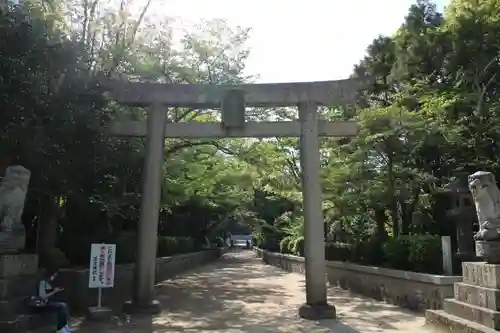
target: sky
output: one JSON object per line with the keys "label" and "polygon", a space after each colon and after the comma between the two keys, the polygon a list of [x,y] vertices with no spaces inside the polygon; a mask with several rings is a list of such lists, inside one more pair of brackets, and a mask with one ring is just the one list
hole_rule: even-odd
{"label": "sky", "polygon": [[[333,80],[347,78],[351,73],[354,65],[364,56],[366,48],[378,34],[392,35],[401,24],[409,8],[415,2],[411,0],[288,0],[254,0],[250,1],[220,0],[166,0],[160,8],[150,8],[171,17],[176,17],[188,22],[196,22],[202,19],[224,19],[232,26],[248,27],[252,29],[251,37],[247,45],[252,49],[247,64],[246,74],[259,74],[258,82],[287,82]],[[441,11],[450,0],[437,0],[438,7]]]}

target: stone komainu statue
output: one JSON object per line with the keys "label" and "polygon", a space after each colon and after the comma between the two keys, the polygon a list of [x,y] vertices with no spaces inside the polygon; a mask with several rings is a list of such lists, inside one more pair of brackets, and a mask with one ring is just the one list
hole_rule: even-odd
{"label": "stone komainu statue", "polygon": [[480,230],[475,234],[474,239],[477,240],[488,241],[500,239],[500,235],[499,231],[500,227],[500,191],[498,187],[494,176],[491,172],[479,171],[469,176],[468,178],[469,186],[475,204]]}
{"label": "stone komainu statue", "polygon": [[22,166],[12,166],[7,168],[5,175],[0,184],[0,253],[5,252],[16,252],[25,247],[25,229],[21,220],[30,177],[30,171]]}

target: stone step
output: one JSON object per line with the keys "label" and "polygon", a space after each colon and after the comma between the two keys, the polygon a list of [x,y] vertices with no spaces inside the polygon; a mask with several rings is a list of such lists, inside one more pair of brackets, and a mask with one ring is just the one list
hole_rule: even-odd
{"label": "stone step", "polygon": [[23,314],[9,320],[0,320],[0,333],[19,333],[36,332],[55,331],[56,319],[56,314],[52,312],[47,313]]}
{"label": "stone step", "polygon": [[53,326],[47,326],[45,327],[33,330],[30,330],[25,333],[55,333],[56,331]]}
{"label": "stone step", "polygon": [[500,290],[498,289],[487,288],[468,284],[463,282],[455,283],[454,288],[455,299],[459,301],[496,311],[500,311]]}
{"label": "stone step", "polygon": [[25,321],[22,315],[14,318],[8,319],[0,319],[0,332],[5,333],[25,333],[28,329],[28,324],[26,320]]}
{"label": "stone step", "polygon": [[426,320],[426,325],[434,331],[440,332],[461,333],[498,333],[498,331],[472,321],[468,320],[449,314],[442,310],[427,310],[425,314]]}
{"label": "stone step", "polygon": [[496,289],[500,289],[500,265],[496,264],[488,264],[484,262],[462,262],[463,280],[464,283],[478,286],[488,288]]}
{"label": "stone step", "polygon": [[32,314],[28,315],[27,316],[28,325],[27,323],[28,330],[42,330],[48,327],[52,329],[53,330],[55,330],[57,320],[57,316],[55,312],[49,312],[47,313]]}
{"label": "stone step", "polygon": [[443,303],[445,312],[458,317],[466,319],[491,328],[496,329],[500,329],[500,312],[485,308],[459,301],[455,299],[445,299]]}

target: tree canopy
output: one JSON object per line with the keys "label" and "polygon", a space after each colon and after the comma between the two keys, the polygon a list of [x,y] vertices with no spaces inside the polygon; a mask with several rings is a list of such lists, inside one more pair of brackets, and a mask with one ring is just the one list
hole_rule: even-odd
{"label": "tree canopy", "polygon": [[[96,240],[131,241],[138,222],[141,174],[144,155],[144,140],[109,137],[105,129],[111,120],[121,118],[144,119],[144,109],[120,106],[99,97],[98,88],[83,84],[99,74],[175,83],[235,83],[252,82],[254,78],[245,75],[245,62],[250,52],[247,41],[252,32],[248,28],[231,26],[222,20],[202,21],[185,32],[178,44],[173,38],[172,19],[152,19],[149,12],[150,0],[139,9],[129,0],[109,2],[99,0],[24,1],[22,6],[14,6],[1,17],[0,63],[2,92],[0,121],[2,125],[0,152],[2,169],[12,164],[22,164],[31,170],[32,178],[23,219],[29,236],[27,247],[53,258],[57,247],[72,263],[85,264],[89,243]],[[360,92],[356,110],[333,108],[321,109],[321,117],[331,120],[357,120],[360,134],[353,138],[323,138],[321,142],[323,204],[327,242],[355,245],[376,243],[379,248],[390,239],[427,234],[442,235],[451,233],[441,193],[453,179],[480,169],[488,170],[500,177],[499,157],[500,119],[496,95],[500,68],[500,1],[453,0],[444,13],[439,13],[431,1],[419,0],[409,10],[399,29],[390,36],[378,36],[367,48],[366,56],[353,67],[352,77],[370,75],[375,79],[372,85]],[[301,254],[303,239],[300,172],[297,139],[166,140],[162,208],[159,230],[160,235],[172,237],[191,237],[197,242],[222,236],[235,225],[250,226],[260,246]],[[217,119],[211,110],[172,108],[167,115],[172,122]],[[297,113],[289,109],[248,110],[250,119],[294,119]],[[360,250],[360,260],[366,260],[366,250]]]}

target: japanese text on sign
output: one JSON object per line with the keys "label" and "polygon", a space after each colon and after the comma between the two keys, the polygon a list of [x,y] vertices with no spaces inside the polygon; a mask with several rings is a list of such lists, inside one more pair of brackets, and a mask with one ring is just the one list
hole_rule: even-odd
{"label": "japanese text on sign", "polygon": [[91,247],[90,266],[89,273],[89,288],[110,288],[114,286],[115,257],[116,249],[116,244],[92,244]]}

